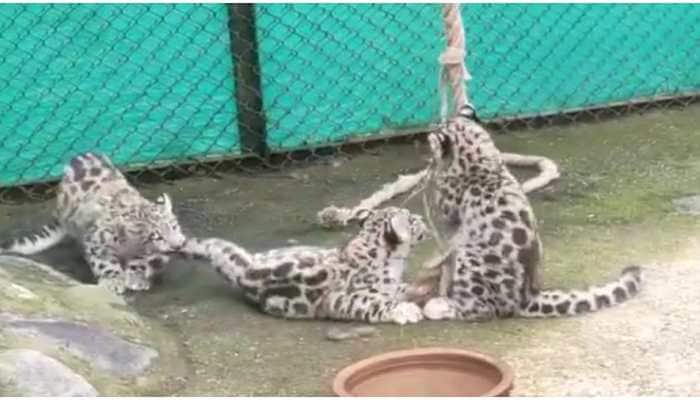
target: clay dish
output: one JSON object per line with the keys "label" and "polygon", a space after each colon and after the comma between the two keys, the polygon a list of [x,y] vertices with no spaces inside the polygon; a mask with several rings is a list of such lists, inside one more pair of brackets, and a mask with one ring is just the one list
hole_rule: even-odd
{"label": "clay dish", "polygon": [[340,371],[333,382],[333,392],[339,396],[508,396],[513,386],[513,372],[507,365],[489,356],[471,351],[447,348],[418,348],[414,349],[386,353],[362,360],[347,367]]}

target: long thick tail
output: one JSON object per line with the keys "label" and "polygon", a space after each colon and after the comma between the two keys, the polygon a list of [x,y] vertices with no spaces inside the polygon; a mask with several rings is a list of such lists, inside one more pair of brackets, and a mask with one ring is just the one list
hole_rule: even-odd
{"label": "long thick tail", "polygon": [[188,238],[183,247],[178,251],[181,255],[192,258],[209,261],[219,274],[231,284],[238,286],[253,263],[252,255],[241,247],[231,242],[217,238],[208,238],[204,239],[194,238]]}
{"label": "long thick tail", "polygon": [[67,233],[57,221],[55,221],[47,225],[43,226],[40,232],[12,240],[10,240],[0,243],[0,254],[5,253],[10,253],[26,255],[32,255],[46,250],[56,245],[65,237]]}
{"label": "long thick tail", "polygon": [[624,269],[618,279],[601,286],[593,286],[586,290],[574,290],[570,291],[554,290],[543,290],[533,295],[529,301],[519,312],[519,316],[526,317],[558,317],[567,315],[571,316],[596,311],[619,304],[631,298],[641,289],[642,279],[642,269],[637,266],[631,266]]}

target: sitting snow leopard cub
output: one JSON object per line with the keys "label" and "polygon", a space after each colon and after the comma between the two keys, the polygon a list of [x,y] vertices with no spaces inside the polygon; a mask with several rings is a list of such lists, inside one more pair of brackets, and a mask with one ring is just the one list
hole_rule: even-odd
{"label": "sitting snow leopard cub", "polygon": [[241,289],[246,299],[257,305],[263,312],[279,317],[296,319],[309,318],[345,320],[357,320],[371,322],[415,323],[422,319],[422,311],[417,305],[404,300],[407,285],[401,282],[407,256],[415,244],[424,239],[427,230],[421,217],[401,208],[387,208],[379,210],[360,210],[353,218],[360,221],[361,230],[341,249],[327,249],[318,247],[296,246],[253,254],[230,242],[215,238],[201,239],[189,238],[181,250],[182,255],[208,260],[230,285]]}
{"label": "sitting snow leopard cub", "polygon": [[180,248],[185,241],[167,193],[162,195],[153,203],[143,198],[138,191],[131,186],[123,175],[105,156],[86,153],[73,158],[64,169],[64,176],[58,188],[54,222],[43,227],[40,233],[0,244],[0,253],[14,253],[29,255],[43,251],[57,244],[66,236],[73,238],[82,245],[84,256],[99,284],[120,295],[126,290],[149,290],[153,278],[169,260],[168,253]]}
{"label": "sitting snow leopard cub", "polygon": [[450,232],[450,252],[443,257],[442,269],[452,275],[444,282],[446,295],[431,298],[424,307],[424,315],[430,319],[448,319],[481,320],[497,317],[547,317],[579,314],[594,311],[620,303],[636,294],[641,284],[641,269],[635,266],[625,268],[619,278],[602,286],[592,287],[586,290],[542,290],[539,283],[538,270],[542,249],[532,208],[518,181],[509,172],[488,132],[474,120],[474,111],[470,106],[466,106],[438,132],[430,133],[429,140],[433,159],[431,167],[433,175],[437,208]]}

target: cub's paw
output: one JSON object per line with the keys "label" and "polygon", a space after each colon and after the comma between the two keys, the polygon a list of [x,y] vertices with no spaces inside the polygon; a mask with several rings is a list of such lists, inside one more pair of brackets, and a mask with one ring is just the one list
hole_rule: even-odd
{"label": "cub's paw", "polygon": [[410,302],[416,303],[418,299],[422,299],[430,295],[433,291],[434,287],[428,284],[422,283],[415,283],[406,287],[405,292],[405,299]]}
{"label": "cub's paw", "polygon": [[145,272],[134,270],[128,270],[124,272],[125,278],[124,280],[126,289],[133,291],[146,291],[150,289],[151,283],[147,276]]}
{"label": "cub's paw", "polygon": [[413,303],[407,302],[401,302],[392,310],[391,314],[391,321],[400,325],[403,325],[407,323],[416,323],[423,319],[423,315],[421,310],[419,306]]}
{"label": "cub's paw", "polygon": [[113,293],[120,295],[124,294],[126,290],[126,283],[123,275],[119,275],[111,277],[103,277],[98,279],[98,285]]}
{"label": "cub's paw", "polygon": [[453,306],[447,298],[443,297],[437,297],[429,300],[425,305],[423,309],[423,315],[428,319],[433,320],[454,319],[456,315],[456,312]]}

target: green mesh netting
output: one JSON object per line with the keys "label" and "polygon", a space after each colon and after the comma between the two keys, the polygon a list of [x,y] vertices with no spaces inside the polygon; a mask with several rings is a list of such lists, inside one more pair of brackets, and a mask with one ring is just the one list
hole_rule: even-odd
{"label": "green mesh netting", "polygon": [[47,179],[61,174],[63,164],[75,154],[88,150],[100,150],[111,156],[120,165],[167,160],[177,160],[196,155],[238,152],[238,146],[231,60],[226,8],[222,5],[2,5],[0,10],[0,185],[4,186]]}
{"label": "green mesh netting", "polygon": [[[469,96],[483,117],[523,116],[568,110],[654,96],[700,91],[700,5],[610,5],[564,4],[546,5],[466,4],[461,7],[468,51],[468,67],[473,77],[469,84]],[[379,5],[259,5],[257,9],[264,101],[268,127],[268,142],[273,149],[280,150],[339,141],[412,125],[424,125],[438,119],[437,59],[444,46],[440,5]]]}
{"label": "green mesh netting", "polygon": [[470,96],[484,117],[497,117],[556,112],[648,97],[700,91],[700,7],[693,5],[652,5],[559,4],[555,5],[464,5],[462,13],[467,36],[468,63],[473,79],[470,83]]}
{"label": "green mesh netting", "polygon": [[261,5],[257,7],[257,19],[263,98],[267,122],[268,145],[274,150],[296,148],[338,141],[349,136],[370,135],[380,130],[424,124],[435,116],[439,109],[437,94],[438,68],[436,61],[442,49],[442,24],[440,8],[434,5],[322,5]]}
{"label": "green mesh netting", "polygon": [[[72,156],[86,150],[102,150],[122,166],[171,162],[197,156],[241,154],[236,112],[256,113],[247,105],[236,108],[234,87],[254,82],[234,82],[227,9],[225,5],[68,5],[3,5],[0,14],[0,187],[44,180],[60,175],[62,165]],[[268,146],[273,152],[338,143],[353,138],[368,138],[423,126],[438,119],[438,57],[444,47],[440,6],[433,4],[281,5],[268,4],[255,7],[262,99]],[[553,113],[644,98],[700,92],[700,6],[691,4],[672,5],[578,4],[468,4],[461,7],[467,37],[470,97],[484,118]]]}

